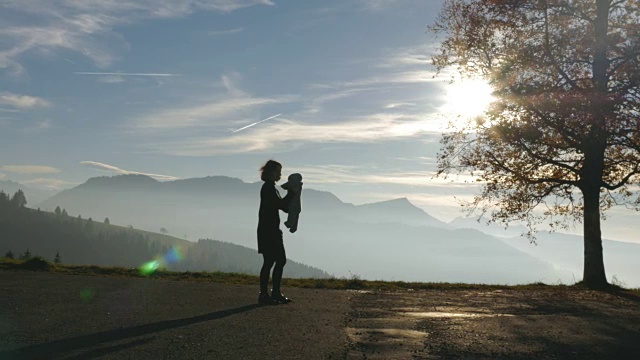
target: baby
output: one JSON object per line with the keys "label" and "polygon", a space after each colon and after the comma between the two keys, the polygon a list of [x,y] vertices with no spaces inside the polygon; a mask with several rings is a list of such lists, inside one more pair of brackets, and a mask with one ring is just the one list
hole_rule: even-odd
{"label": "baby", "polygon": [[301,211],[301,205],[302,177],[300,173],[294,173],[288,176],[288,181],[284,184],[280,186],[288,191],[293,191],[294,195],[289,204],[288,219],[283,223],[290,231],[292,233],[296,232],[298,224],[299,215]]}

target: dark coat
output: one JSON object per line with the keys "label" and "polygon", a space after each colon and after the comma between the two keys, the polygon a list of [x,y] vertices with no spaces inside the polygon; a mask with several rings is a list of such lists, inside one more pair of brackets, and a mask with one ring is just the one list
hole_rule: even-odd
{"label": "dark coat", "polygon": [[283,234],[280,228],[280,224],[279,209],[288,213],[289,203],[294,193],[288,192],[286,196],[282,199],[275,186],[275,182],[269,181],[265,181],[261,189],[260,196],[260,200],[259,217],[257,233],[258,237],[258,253],[264,253],[273,250],[277,245],[281,245],[283,241]]}

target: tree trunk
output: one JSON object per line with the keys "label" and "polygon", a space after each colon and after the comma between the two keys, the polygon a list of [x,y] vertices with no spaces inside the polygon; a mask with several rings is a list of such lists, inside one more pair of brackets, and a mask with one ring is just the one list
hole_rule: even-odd
{"label": "tree trunk", "polygon": [[604,136],[606,127],[606,119],[612,109],[608,107],[606,99],[608,78],[607,71],[609,64],[607,53],[608,18],[610,9],[610,0],[596,0],[596,16],[594,27],[595,45],[592,80],[596,96],[592,100],[592,116],[587,123],[587,137],[584,144],[584,152],[585,156],[580,188],[583,194],[584,206],[584,261],[583,280],[584,284],[591,288],[603,288],[608,285],[605,274],[600,222],[600,189],[602,185],[606,140]]}
{"label": "tree trunk", "polygon": [[605,288],[608,284],[606,278],[604,266],[600,221],[599,187],[588,186],[583,189],[584,209],[584,258],[583,281],[585,285],[591,288]]}

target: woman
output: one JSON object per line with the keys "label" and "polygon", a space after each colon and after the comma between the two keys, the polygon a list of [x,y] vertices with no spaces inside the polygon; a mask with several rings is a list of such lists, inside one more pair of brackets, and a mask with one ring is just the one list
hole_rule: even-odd
{"label": "woman", "polygon": [[[288,212],[289,203],[294,194],[291,190],[282,199],[274,184],[281,179],[282,164],[270,159],[261,169],[261,178],[264,182],[261,189],[260,196],[259,220],[257,232],[258,238],[258,252],[262,254],[264,262],[260,274],[260,292],[258,300],[258,304],[273,304],[288,303],[292,301],[281,293],[280,286],[284,267],[286,263],[286,255],[283,240],[283,233],[280,229],[279,209]],[[267,292],[270,272],[275,263],[273,274],[273,286],[271,295]]]}

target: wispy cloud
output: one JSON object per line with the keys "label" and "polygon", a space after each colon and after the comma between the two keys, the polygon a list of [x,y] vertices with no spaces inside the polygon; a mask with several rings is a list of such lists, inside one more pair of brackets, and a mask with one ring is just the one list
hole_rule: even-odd
{"label": "wispy cloud", "polygon": [[215,30],[206,32],[207,35],[212,36],[217,36],[234,34],[239,33],[244,31],[246,29],[243,27],[239,27],[237,28],[230,29],[224,30]]}
{"label": "wispy cloud", "polygon": [[74,72],[74,74],[81,75],[87,75],[112,76],[116,76],[120,77],[125,76],[160,77],[171,77],[182,76],[181,74],[161,73],[134,73],[112,72]]}
{"label": "wispy cloud", "polygon": [[211,156],[215,155],[264,151],[281,151],[309,143],[371,143],[382,139],[387,140],[414,137],[419,135],[432,134],[438,126],[427,116],[386,113],[375,113],[368,115],[345,119],[336,122],[326,123],[298,122],[281,116],[276,123],[270,123],[229,136],[213,136],[209,137],[195,136],[182,138],[178,140],[147,143],[146,147],[156,152],[176,155],[189,156]]}
{"label": "wispy cloud", "polygon": [[154,174],[142,172],[132,171],[122,169],[115,166],[93,161],[82,161],[81,164],[88,167],[107,172],[122,174],[144,175],[160,180],[176,180],[180,178],[174,176]]}
{"label": "wispy cloud", "polygon": [[136,129],[157,129],[161,130],[196,127],[214,127],[231,128],[236,125],[229,120],[243,115],[243,111],[265,105],[291,102],[295,99],[290,96],[268,98],[260,97],[246,97],[232,98],[226,97],[202,104],[178,108],[170,108],[146,115],[135,120],[133,127]]}
{"label": "wispy cloud", "polygon": [[[330,92],[311,97],[305,105],[305,112],[313,114],[318,113],[323,109],[326,104],[330,102],[360,95],[363,93],[376,91],[386,89],[383,87],[375,87],[371,86],[369,87],[358,87],[354,88],[333,90]],[[324,90],[328,89],[326,85],[323,89]]]}
{"label": "wispy cloud", "polygon": [[392,48],[388,48],[384,50],[384,54],[377,58],[362,60],[379,68],[391,68],[395,69],[400,68],[425,68],[432,65],[431,57],[439,52],[437,41],[423,45],[413,46],[407,46]]}
{"label": "wispy cloud", "polygon": [[74,185],[78,185],[78,183],[57,179],[47,178],[35,178],[37,179],[22,180],[21,183],[27,185],[35,185],[35,187],[43,188],[51,190],[61,190],[69,187]]}
{"label": "wispy cloud", "polygon": [[163,73],[135,73],[113,72],[73,72],[77,75],[89,76],[93,76],[97,77],[97,81],[101,83],[108,84],[115,84],[124,83],[128,77],[134,77],[153,78],[158,82],[160,78],[173,77],[178,77],[182,76],[181,74]]}
{"label": "wispy cloud", "polygon": [[[227,91],[209,98],[199,97],[189,99],[187,103],[169,104],[163,109],[154,108],[129,120],[127,128],[134,133],[148,135],[140,147],[155,152],[185,156],[206,156],[263,151],[278,151],[300,146],[306,143],[369,142],[420,136],[438,131],[442,121],[429,114],[431,110],[424,106],[414,106],[419,102],[423,102],[424,97],[415,95],[426,93],[409,90],[413,95],[395,101],[389,98],[389,90],[396,84],[419,84],[433,80],[433,72],[423,70],[394,72],[372,66],[373,73],[378,75],[347,81],[324,84],[303,95],[281,95],[255,96],[237,86],[242,82],[242,75],[234,72],[223,74],[216,85]],[[262,118],[256,118],[256,113],[263,113],[267,111],[271,114],[287,113],[276,120],[250,127]],[[354,97],[347,103],[336,101]]]}
{"label": "wispy cloud", "polygon": [[388,109],[404,108],[409,107],[414,107],[418,104],[405,102],[403,103],[392,103],[385,105],[385,108]]}
{"label": "wispy cloud", "polygon": [[125,82],[125,81],[124,77],[120,76],[100,76],[102,77],[98,77],[98,82],[106,84],[116,84]]}
{"label": "wispy cloud", "polygon": [[410,70],[412,71],[390,72],[347,81],[341,81],[318,84],[312,84],[310,87],[314,89],[345,88],[364,87],[377,85],[412,84],[434,82],[442,82],[442,79],[436,79],[436,71],[424,70]]}
{"label": "wispy cloud", "polygon": [[0,166],[0,170],[14,173],[23,174],[40,174],[55,173],[59,173],[60,170],[49,166],[35,165],[3,165],[5,166]]}
{"label": "wispy cloud", "polygon": [[[434,111],[437,103],[444,101],[433,94],[440,91],[439,84],[444,80],[434,78],[435,72],[422,69],[416,63],[396,70],[391,68],[382,68],[372,63],[368,64],[371,75],[345,81],[329,82],[312,86],[307,94],[295,96],[254,97],[237,86],[240,75],[233,73],[222,75],[220,84],[228,93],[215,99],[189,105],[174,105],[164,110],[154,111],[134,119],[132,128],[160,136],[147,142],[141,147],[156,152],[184,156],[209,156],[224,154],[270,151],[285,151],[312,143],[367,143],[405,138],[420,137],[441,132],[446,126],[446,121]],[[247,110],[259,110],[267,108],[275,113],[282,111],[271,105],[290,103],[289,109],[295,108],[275,121],[251,127],[258,119],[236,121],[247,118]],[[399,96],[395,99],[389,97],[390,89],[397,89],[401,85],[407,95]],[[246,130],[229,135],[229,131],[239,129]],[[411,48],[403,48],[405,52],[412,52]],[[182,129],[179,135],[172,131]],[[207,135],[202,135],[205,127]]]}
{"label": "wispy cloud", "polygon": [[471,185],[476,186],[478,183],[470,176],[461,175],[454,180],[450,180],[436,177],[436,172],[427,170],[421,171],[372,171],[369,166],[321,165],[317,166],[298,167],[293,170],[305,174],[305,178],[308,183],[321,184],[373,184],[398,185],[409,186],[419,188],[451,188],[463,186],[467,187]]}
{"label": "wispy cloud", "polygon": [[221,76],[218,84],[225,92],[217,94],[213,98],[202,98],[196,101],[191,100],[191,104],[183,105],[174,105],[165,109],[155,110],[151,113],[140,116],[134,119],[131,125],[132,130],[160,132],[175,129],[206,128],[218,128],[225,132],[238,127],[238,123],[246,122],[239,119],[246,119],[248,111],[253,111],[269,105],[289,103],[299,101],[299,96],[285,95],[266,97],[256,97],[242,90],[237,84],[243,76],[236,72],[229,72]]}
{"label": "wispy cloud", "polygon": [[[86,1],[64,0],[57,1],[41,0],[5,0],[0,5],[0,18],[0,68],[8,69],[14,74],[22,74],[25,70],[20,58],[26,53],[36,50],[42,53],[53,53],[60,50],[69,50],[77,52],[93,61],[98,67],[107,67],[118,59],[117,49],[128,46],[125,39],[115,31],[118,26],[132,24],[151,19],[163,19],[184,17],[199,11],[209,11],[227,13],[243,8],[258,5],[276,5],[270,0],[130,0],[108,1]],[[39,25],[24,26],[25,19],[30,20]],[[13,19],[21,19],[20,23]]]}
{"label": "wispy cloud", "polygon": [[[41,98],[27,95],[22,95],[9,92],[0,92],[0,104],[11,106],[22,109],[25,109],[37,107],[45,107],[50,105],[50,102]],[[7,109],[6,112],[13,112],[16,110]],[[0,111],[4,111],[1,108]]]}
{"label": "wispy cloud", "polygon": [[45,120],[40,120],[36,122],[33,126],[27,127],[22,129],[22,132],[27,133],[36,133],[44,131],[49,129],[52,128],[52,123],[50,119],[43,119]]}
{"label": "wispy cloud", "polygon": [[388,7],[400,4],[405,4],[410,2],[412,0],[358,0],[358,4],[359,3],[363,9],[374,11],[380,11],[388,8]]}

